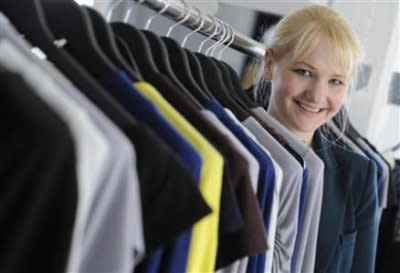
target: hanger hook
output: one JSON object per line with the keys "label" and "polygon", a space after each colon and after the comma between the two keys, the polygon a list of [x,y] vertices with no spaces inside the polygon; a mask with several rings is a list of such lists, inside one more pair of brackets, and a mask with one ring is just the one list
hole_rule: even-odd
{"label": "hanger hook", "polygon": [[109,22],[110,22],[112,15],[113,12],[117,5],[118,5],[124,1],[125,0],[118,0],[114,2],[109,9],[106,16],[106,20]]}
{"label": "hanger hook", "polygon": [[200,10],[196,8],[195,10],[198,12],[198,16],[199,16],[201,21],[199,26],[194,30],[187,35],[185,37],[182,42],[181,47],[185,47],[184,46],[186,43],[189,37],[193,34],[199,31],[204,25],[205,20],[203,16],[201,14]]}
{"label": "hanger hook", "polygon": [[222,40],[220,44],[215,48],[214,49],[212,53],[213,57],[215,52],[216,53],[217,48],[223,47],[222,48],[226,47],[223,45],[231,39],[231,33],[229,27],[229,25],[223,22],[222,22],[224,26],[226,33],[225,31],[225,36]]}
{"label": "hanger hook", "polygon": [[201,43],[197,51],[201,53],[201,51],[205,43],[211,39],[217,34],[218,30],[218,25],[217,25],[215,20],[214,17],[213,17],[209,15],[205,15],[207,16],[211,19],[213,23],[211,25],[210,29],[207,29],[206,32],[210,31],[214,26],[214,30],[213,33],[204,40]]}
{"label": "hanger hook", "polygon": [[123,22],[126,23],[128,23],[131,13],[134,7],[138,4],[142,4],[145,0],[141,0],[137,1],[136,3],[136,1],[132,4],[126,12],[123,18]]}
{"label": "hanger hook", "polygon": [[223,52],[234,42],[235,37],[235,33],[232,26],[228,24],[228,25],[230,32],[230,37],[231,37],[229,42],[228,43],[219,53],[217,58],[219,59],[217,60],[221,60]]}
{"label": "hanger hook", "polygon": [[221,37],[214,45],[209,48],[208,49],[207,53],[209,56],[213,56],[215,50],[221,43],[225,38],[226,32],[225,26],[223,22],[223,21],[218,18],[215,19],[219,22],[219,23],[221,26],[222,34],[221,32]]}
{"label": "hanger hook", "polygon": [[154,18],[158,17],[160,15],[165,12],[168,8],[170,4],[170,2],[171,1],[167,0],[164,7],[158,12],[157,13],[153,15],[149,18],[148,19],[144,28],[146,30],[148,30],[150,25]]}
{"label": "hanger hook", "polygon": [[174,24],[169,28],[167,34],[166,32],[166,37],[170,37],[172,30],[177,26],[184,23],[184,22],[188,20],[191,14],[191,12],[187,3],[186,2],[181,0],[181,2],[185,5],[184,9],[188,12],[185,12],[184,15],[181,20],[180,20]]}
{"label": "hanger hook", "polygon": [[[222,28],[221,23],[216,19],[218,18],[214,18],[214,21],[216,25],[216,31],[214,33],[213,37],[215,37],[217,35],[221,34]],[[212,49],[215,45],[216,42],[217,44],[219,40],[217,40],[217,41],[206,49],[204,53],[205,55],[209,55],[210,49]]]}
{"label": "hanger hook", "polygon": [[227,24],[223,22],[221,22],[225,31],[224,35],[219,44],[215,47],[213,49],[211,53],[211,57],[212,55],[213,57],[216,52],[217,48],[224,47],[224,45],[230,38],[230,34],[229,29]]}

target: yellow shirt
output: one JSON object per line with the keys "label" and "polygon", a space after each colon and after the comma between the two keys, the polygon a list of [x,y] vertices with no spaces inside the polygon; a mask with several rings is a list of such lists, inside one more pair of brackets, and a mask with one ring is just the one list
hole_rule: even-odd
{"label": "yellow shirt", "polygon": [[194,225],[191,239],[187,266],[186,267],[186,272],[214,272],[217,252],[219,218],[223,170],[223,158],[215,148],[172,106],[169,103],[154,87],[145,82],[138,82],[134,85],[140,92],[153,102],[166,119],[178,130],[197,151],[200,155],[203,161],[200,179],[200,190],[205,200],[213,211]]}

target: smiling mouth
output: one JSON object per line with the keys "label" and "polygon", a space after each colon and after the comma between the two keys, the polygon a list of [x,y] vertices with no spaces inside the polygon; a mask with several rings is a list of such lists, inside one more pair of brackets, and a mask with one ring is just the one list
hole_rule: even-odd
{"label": "smiling mouth", "polygon": [[295,99],[295,103],[301,108],[311,113],[314,113],[315,114],[320,112],[324,109],[320,108],[316,108],[309,105],[304,104],[296,100]]}

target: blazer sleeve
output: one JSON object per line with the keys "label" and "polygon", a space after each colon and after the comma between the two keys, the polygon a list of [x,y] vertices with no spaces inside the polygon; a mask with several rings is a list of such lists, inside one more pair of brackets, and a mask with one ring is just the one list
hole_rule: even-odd
{"label": "blazer sleeve", "polygon": [[377,182],[377,172],[375,164],[370,161],[368,167],[367,177],[362,181],[365,183],[355,212],[355,217],[357,233],[351,273],[373,273],[375,269],[375,262],[377,243],[378,229],[379,225],[378,218],[378,205]]}

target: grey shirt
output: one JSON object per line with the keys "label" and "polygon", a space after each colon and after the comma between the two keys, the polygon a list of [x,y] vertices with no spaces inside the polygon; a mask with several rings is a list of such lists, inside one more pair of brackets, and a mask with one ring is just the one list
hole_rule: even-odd
{"label": "grey shirt", "polygon": [[255,115],[277,131],[291,146],[306,162],[309,174],[307,184],[307,189],[305,195],[305,199],[304,220],[301,234],[298,235],[300,239],[298,247],[297,257],[293,257],[296,259],[296,265],[295,272],[314,272],[314,268],[317,242],[319,224],[322,204],[323,188],[324,163],[313,151],[313,150],[302,142],[285,127],[272,117],[262,108],[259,107],[252,110]]}
{"label": "grey shirt", "polygon": [[[31,63],[26,68],[41,74],[40,78],[51,79],[54,89],[59,92],[59,98],[63,104],[67,101],[79,107],[77,111],[82,112],[89,118],[93,124],[79,127],[80,131],[87,130],[92,126],[96,126],[98,134],[102,135],[107,144],[108,152],[99,171],[98,180],[87,179],[91,183],[87,183],[85,192],[78,193],[92,196],[87,201],[85,217],[75,223],[74,234],[81,233],[77,238],[76,234],[71,247],[71,252],[66,271],[75,272],[93,272],[104,271],[131,272],[134,264],[137,264],[144,255],[144,247],[140,195],[137,173],[135,168],[136,162],[136,157],[134,148],[120,131],[107,117],[84,96],[61,74],[57,70],[33,56],[28,45],[19,38],[19,34],[8,24],[6,19],[0,14],[0,22],[2,30],[0,37],[5,38],[15,46]],[[88,166],[95,164],[95,160],[85,160]],[[98,152],[94,151],[91,156],[96,156]],[[109,233],[114,235],[111,241]],[[132,249],[136,254],[136,258],[132,253]],[[33,68],[32,64],[38,64]],[[90,140],[95,143],[95,139]]]}
{"label": "grey shirt", "polygon": [[291,261],[294,249],[298,226],[298,219],[302,181],[303,168],[289,153],[252,117],[250,117],[241,123],[253,133],[261,144],[269,151],[273,158],[279,165],[283,172],[283,177],[280,192],[278,214],[273,254],[272,268],[272,272],[283,273],[290,273]]}

